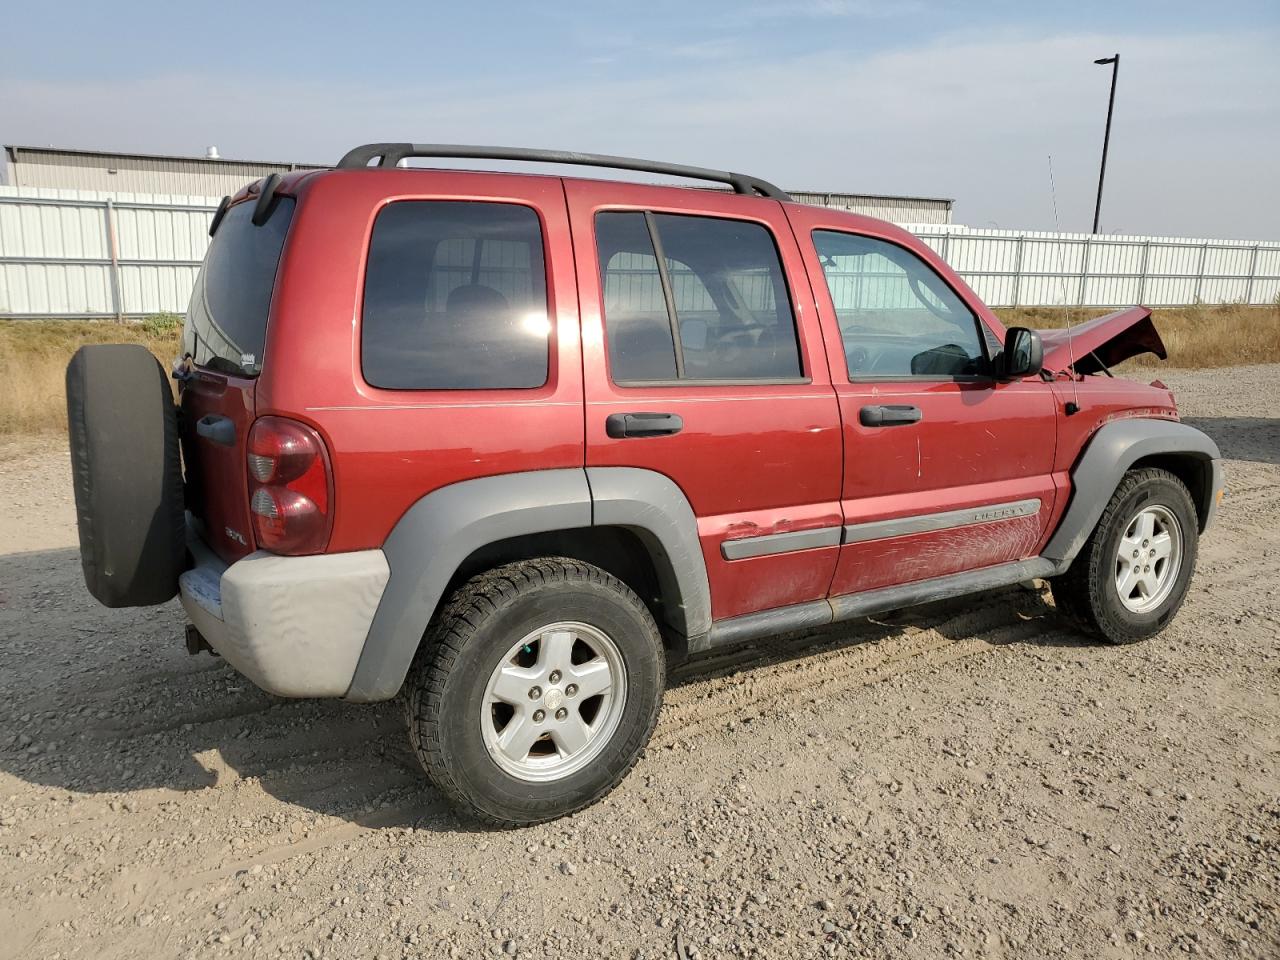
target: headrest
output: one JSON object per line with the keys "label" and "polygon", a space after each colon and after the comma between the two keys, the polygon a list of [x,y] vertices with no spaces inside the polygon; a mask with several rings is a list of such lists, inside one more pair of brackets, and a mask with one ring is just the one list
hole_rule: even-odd
{"label": "headrest", "polygon": [[459,312],[475,313],[502,312],[509,310],[508,301],[502,293],[488,286],[480,284],[467,284],[454,288],[447,296],[446,311],[450,313]]}

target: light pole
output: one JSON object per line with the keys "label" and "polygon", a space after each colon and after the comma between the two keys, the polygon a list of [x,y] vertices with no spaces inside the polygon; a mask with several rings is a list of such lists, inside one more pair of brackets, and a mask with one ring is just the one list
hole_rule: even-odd
{"label": "light pole", "polygon": [[1119,52],[1111,57],[1098,59],[1093,62],[1098,65],[1113,65],[1110,93],[1097,195],[1092,233],[1098,233],[1107,157],[1115,99],[1116,88],[1120,58]]}

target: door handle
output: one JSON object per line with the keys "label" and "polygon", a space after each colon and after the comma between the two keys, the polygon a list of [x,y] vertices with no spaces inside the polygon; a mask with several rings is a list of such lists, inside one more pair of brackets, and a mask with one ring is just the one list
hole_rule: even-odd
{"label": "door handle", "polygon": [[894,405],[875,405],[862,407],[859,412],[859,421],[863,426],[872,427],[881,427],[913,424],[919,422],[922,418],[922,412],[918,407],[910,405]]}
{"label": "door handle", "polygon": [[220,445],[227,446],[235,446],[236,432],[234,421],[224,416],[213,414],[207,414],[196,422],[196,431],[198,435]]}
{"label": "door handle", "polygon": [[677,414],[650,412],[636,412],[634,413],[618,413],[608,416],[606,420],[606,434],[612,438],[637,438],[673,435],[679,433],[683,427],[683,419]]}

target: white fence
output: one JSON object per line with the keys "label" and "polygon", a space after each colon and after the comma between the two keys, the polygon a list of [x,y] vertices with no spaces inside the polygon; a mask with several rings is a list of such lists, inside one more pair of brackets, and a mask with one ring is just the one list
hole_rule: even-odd
{"label": "white fence", "polygon": [[[113,194],[0,186],[0,318],[85,318],[138,317],[160,312],[183,313],[208,240],[207,229],[218,200],[204,197]],[[974,229],[932,224],[906,227],[931,245],[991,306],[1070,306],[1105,307],[1142,303],[1157,306],[1228,302],[1273,303],[1280,295],[1280,243]]]}
{"label": "white fence", "polygon": [[1280,242],[1268,242],[1025,231],[910,225],[906,227],[925,241],[957,271],[984,301],[993,306],[1034,306],[1079,305],[1097,307],[1133,305],[1164,306],[1236,302],[1267,305],[1280,298]]}
{"label": "white fence", "polygon": [[218,201],[205,197],[116,194],[0,186],[0,317],[38,318],[135,317],[161,312],[184,313],[208,240],[208,228]]}

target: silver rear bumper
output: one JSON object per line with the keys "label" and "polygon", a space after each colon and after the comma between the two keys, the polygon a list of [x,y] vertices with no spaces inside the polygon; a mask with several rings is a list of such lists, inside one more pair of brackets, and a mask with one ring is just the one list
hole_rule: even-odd
{"label": "silver rear bumper", "polygon": [[342,697],[350,686],[373,619],[389,577],[389,567],[381,549],[303,557],[283,557],[259,550],[228,566],[209,549],[189,525],[187,542],[196,564],[179,577],[180,599],[189,617],[211,647],[241,673],[264,690],[285,697]]}

